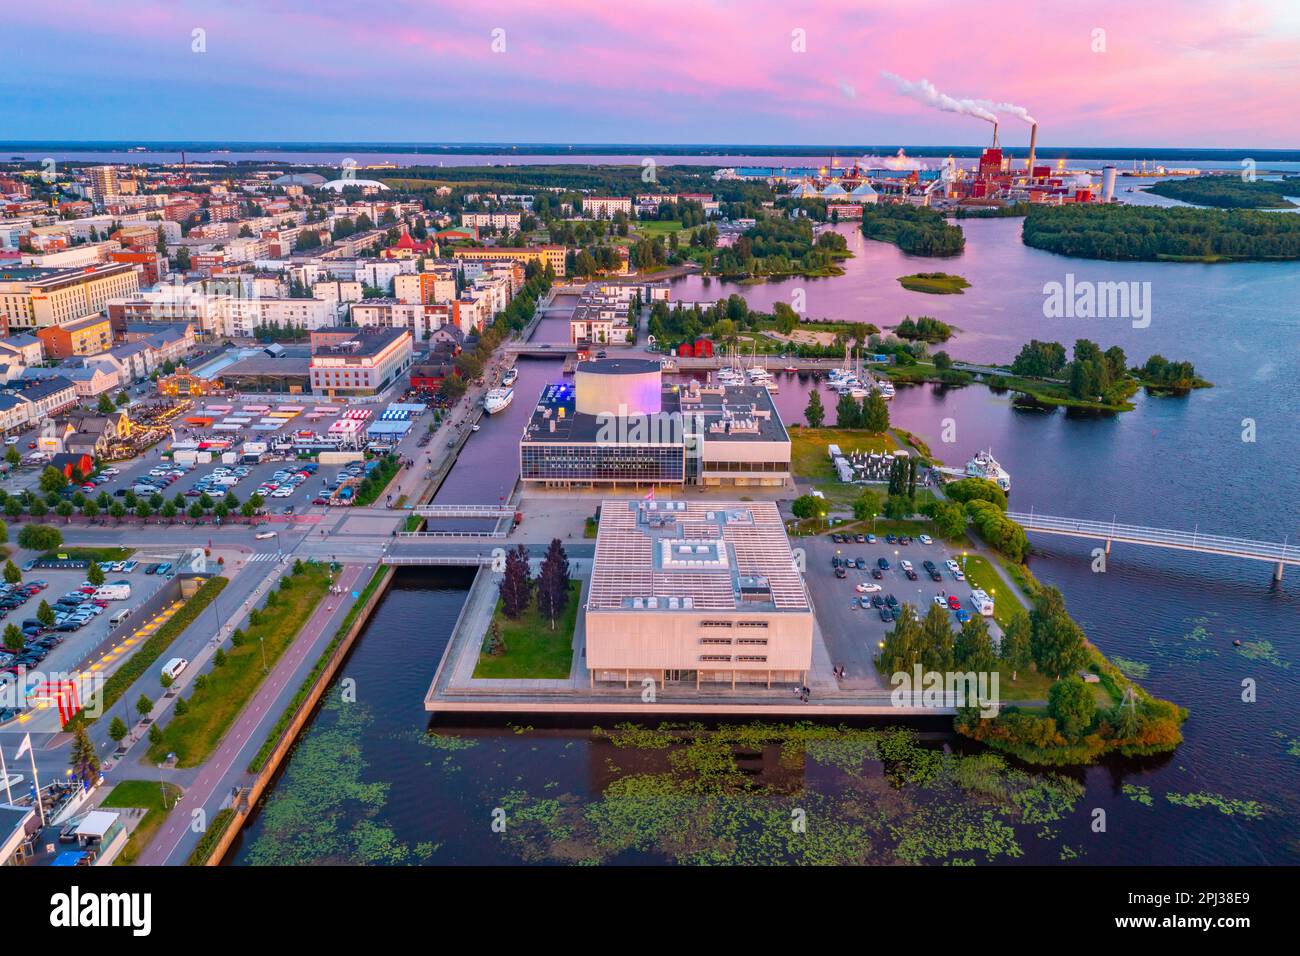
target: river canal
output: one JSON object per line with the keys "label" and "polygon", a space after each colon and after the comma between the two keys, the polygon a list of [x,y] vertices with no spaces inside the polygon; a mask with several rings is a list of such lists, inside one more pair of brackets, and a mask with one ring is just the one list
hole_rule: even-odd
{"label": "river canal", "polygon": [[[1164,759],[1107,763],[1062,774],[1007,768],[932,723],[901,735],[888,723],[835,730],[789,728],[762,737],[745,725],[706,729],[689,740],[579,726],[429,726],[420,703],[468,587],[464,577],[403,571],[340,675],[357,681],[357,703],[322,708],[233,856],[234,863],[770,862],[1300,863],[1300,624],[1295,571],[1275,586],[1267,564],[1116,546],[1104,574],[1090,572],[1090,543],[1039,537],[1030,563],[1038,578],[1059,587],[1090,638],[1154,692],[1190,709],[1183,747]],[[1017,220],[966,221],[967,251],[955,261],[916,260],[846,229],[855,255],[845,276],[806,283],[809,315],[889,325],[906,315],[936,315],[962,329],[947,349],[975,361],[1007,360],[1028,337],[1122,345],[1132,361],[1154,352],[1190,361],[1217,387],[1182,398],[1138,397],[1136,411],[1111,418],[1024,411],[984,388],[904,387],[890,408],[894,423],[922,436],[945,463],[959,466],[977,449],[990,446],[1013,475],[1015,508],[1278,540],[1300,536],[1294,442],[1300,406],[1300,269],[1293,265],[1115,264],[1066,259],[1022,247]],[[437,500],[483,503],[514,488],[518,439],[535,393],[560,374],[557,360],[521,360],[516,402],[473,435]],[[1079,279],[1151,281],[1153,322],[1143,330],[1115,321],[1043,319],[1042,285],[1071,272]],[[673,298],[708,298],[741,290],[756,309],[788,297],[796,282],[737,287],[691,278],[676,283]],[[965,296],[923,296],[900,289],[896,276],[940,268],[973,282]],[[800,422],[811,380],[782,374],[777,400],[787,422]],[[1243,419],[1255,421],[1256,441],[1242,441]],[[946,419],[956,424],[956,441],[939,441]],[[1242,682],[1256,684],[1257,701],[1242,702]],[[1093,832],[1096,809],[1105,810],[1105,832]],[[808,825],[801,835],[790,824],[801,811]],[[494,811],[504,813],[505,833],[493,830]]]}

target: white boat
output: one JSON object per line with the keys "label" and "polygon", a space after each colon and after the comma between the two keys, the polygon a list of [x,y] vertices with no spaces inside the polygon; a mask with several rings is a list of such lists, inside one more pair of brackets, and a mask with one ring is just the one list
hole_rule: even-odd
{"label": "white boat", "polygon": [[848,390],[848,394],[855,399],[863,399],[869,397],[870,393],[871,393],[869,388],[859,385],[853,385]]}
{"label": "white boat", "polygon": [[488,391],[484,399],[484,409],[489,414],[494,414],[503,410],[509,406],[513,399],[513,388],[495,388]]}
{"label": "white boat", "polygon": [[517,367],[509,367],[504,373],[502,379],[502,385],[507,387],[512,386],[517,379],[518,375]]}
{"label": "white boat", "polygon": [[884,380],[879,380],[878,386],[882,399],[887,401],[895,398],[895,389],[891,382]]}
{"label": "white boat", "polygon": [[1011,476],[992,455],[991,449],[980,451],[966,463],[965,471],[966,475],[985,479],[993,482],[1005,492],[1009,492],[1011,488]]}

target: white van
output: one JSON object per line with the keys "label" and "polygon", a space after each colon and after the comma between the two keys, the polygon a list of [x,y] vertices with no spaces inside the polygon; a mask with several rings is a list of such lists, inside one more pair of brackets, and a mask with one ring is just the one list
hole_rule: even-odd
{"label": "white van", "polygon": [[170,660],[163,668],[161,673],[169,679],[174,680],[188,665],[188,660],[183,658],[178,657]]}
{"label": "white van", "polygon": [[131,612],[129,608],[124,608],[114,613],[109,620],[110,628],[116,628],[126,621],[131,616]]}
{"label": "white van", "polygon": [[99,600],[128,600],[131,595],[131,589],[129,584],[119,583],[101,585],[94,593],[92,597]]}
{"label": "white van", "polygon": [[269,539],[276,536],[276,532],[262,532],[256,534],[255,537],[258,540],[264,540]]}

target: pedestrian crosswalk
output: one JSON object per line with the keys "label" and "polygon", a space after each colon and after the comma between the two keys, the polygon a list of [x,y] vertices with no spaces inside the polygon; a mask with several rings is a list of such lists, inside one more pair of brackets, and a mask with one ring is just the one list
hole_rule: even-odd
{"label": "pedestrian crosswalk", "polygon": [[281,556],[276,553],[269,552],[267,553],[256,553],[249,556],[248,560],[250,563],[255,562],[262,562],[275,561]]}

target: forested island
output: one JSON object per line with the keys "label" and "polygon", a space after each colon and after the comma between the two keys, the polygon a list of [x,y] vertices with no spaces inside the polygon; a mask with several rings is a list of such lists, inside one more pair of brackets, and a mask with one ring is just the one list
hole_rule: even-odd
{"label": "forested island", "polygon": [[1146,188],[1146,192],[1192,204],[1228,209],[1288,209],[1297,207],[1288,197],[1300,195],[1300,177],[1285,177],[1280,180],[1243,180],[1239,175],[1226,176],[1210,176],[1162,181]]}
{"label": "forested island", "polygon": [[896,244],[902,251],[919,256],[942,257],[959,255],[964,249],[965,239],[961,228],[948,223],[943,215],[931,209],[904,204],[888,204],[864,207],[861,230],[867,238]]}
{"label": "forested island", "polygon": [[941,272],[925,272],[899,277],[898,281],[905,289],[930,294],[961,294],[971,285],[964,277]]}
{"label": "forested island", "polygon": [[1300,258],[1300,215],[1287,215],[1249,210],[1229,210],[1121,205],[1074,204],[1059,206],[1034,206],[1026,215],[1022,236],[1025,245],[1064,255],[1096,259],[1152,261],[1161,260],[1215,262],[1261,260],[1288,260]]}
{"label": "forested island", "polygon": [[720,249],[707,271],[724,276],[756,276],[772,277],[794,275],[817,277],[839,275],[844,272],[837,264],[838,260],[851,257],[845,237],[837,232],[827,230],[816,236],[811,222],[807,219],[764,218],[743,233],[731,247]]}

